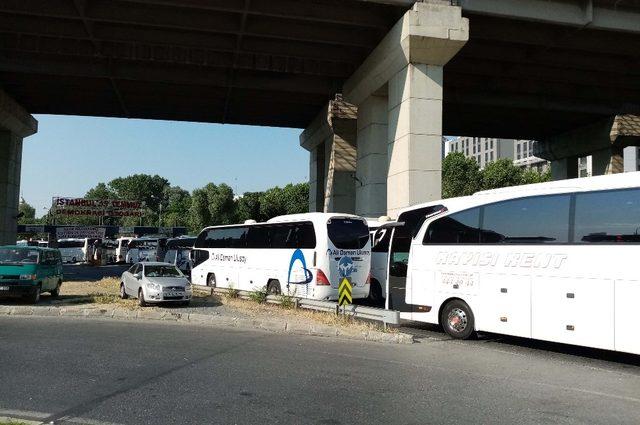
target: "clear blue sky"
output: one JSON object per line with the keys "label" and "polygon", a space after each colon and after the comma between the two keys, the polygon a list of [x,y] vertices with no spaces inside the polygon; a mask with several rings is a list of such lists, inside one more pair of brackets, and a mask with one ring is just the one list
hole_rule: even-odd
{"label": "clear blue sky", "polygon": [[168,179],[172,183],[190,191],[209,183],[227,183],[238,193],[263,190],[273,186],[307,181],[309,168],[307,151],[299,146],[300,129],[295,129],[158,121],[66,116],[36,115],[39,125],[38,133],[26,139],[23,148],[21,193],[25,200],[36,208],[36,216],[41,216],[50,205],[52,196],[82,196],[99,182],[107,182],[117,177],[139,173],[158,174]]}

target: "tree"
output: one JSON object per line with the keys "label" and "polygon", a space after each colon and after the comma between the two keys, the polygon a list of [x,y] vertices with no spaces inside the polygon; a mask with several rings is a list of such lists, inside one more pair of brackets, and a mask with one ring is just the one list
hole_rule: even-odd
{"label": "tree", "polygon": [[211,217],[208,206],[208,200],[206,191],[203,187],[202,189],[195,189],[191,195],[191,204],[189,210],[189,226],[192,232],[198,232],[211,223]]}
{"label": "tree", "polygon": [[452,152],[446,156],[443,161],[442,180],[442,192],[443,198],[447,198],[470,195],[481,189],[482,176],[477,162],[473,159],[465,157],[461,152]]}
{"label": "tree", "polygon": [[163,200],[164,190],[170,186],[168,180],[157,175],[152,176],[145,174],[136,174],[130,176],[117,178],[109,182],[109,187],[113,190],[116,195],[117,199],[126,200],[138,200],[143,201],[148,209],[157,215],[160,203]]}
{"label": "tree", "polygon": [[236,208],[233,191],[231,187],[223,183],[217,186],[212,183],[210,183],[204,187],[207,194],[209,212],[212,223],[216,225],[232,224],[236,223]]}
{"label": "tree", "polygon": [[20,201],[18,208],[18,214],[21,215],[18,220],[18,224],[32,224],[36,223],[35,212],[35,208],[29,204],[22,198]]}
{"label": "tree", "polygon": [[309,211],[309,184],[305,182],[306,183],[292,184],[286,185],[283,190],[286,206],[286,213],[291,214],[304,213]]}
{"label": "tree", "polygon": [[287,210],[287,202],[285,198],[284,190],[278,186],[269,189],[263,193],[260,199],[260,216],[268,220],[273,217],[286,214]]}
{"label": "tree", "polygon": [[551,181],[551,170],[549,169],[541,173],[534,169],[526,169],[523,174],[523,184],[527,184],[540,183]]}
{"label": "tree", "polygon": [[191,196],[189,192],[177,186],[166,187],[163,195],[162,208],[162,224],[166,226],[187,226],[189,223],[188,217],[191,204]]}
{"label": "tree", "polygon": [[246,192],[243,196],[238,199],[236,204],[237,216],[239,222],[243,222],[246,220],[252,219],[258,221],[264,221],[264,219],[260,212],[261,198],[263,196],[263,192]]}
{"label": "tree", "polygon": [[522,169],[514,165],[512,159],[502,158],[488,164],[485,167],[482,171],[482,189],[485,190],[520,185],[524,183]]}
{"label": "tree", "polygon": [[91,189],[85,194],[85,198],[90,199],[116,199],[117,196],[113,189],[112,189],[104,183],[98,183],[95,187]]}

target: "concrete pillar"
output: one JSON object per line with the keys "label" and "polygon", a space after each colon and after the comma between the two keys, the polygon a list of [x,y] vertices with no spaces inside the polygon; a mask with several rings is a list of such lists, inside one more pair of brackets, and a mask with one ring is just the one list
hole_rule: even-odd
{"label": "concrete pillar", "polygon": [[[442,95],[443,67],[465,45],[469,35],[469,20],[462,17],[462,9],[448,1],[431,0],[427,2],[417,2],[396,24],[344,85],[344,99],[360,107],[365,107],[370,98],[387,87],[388,100],[387,111],[387,166],[386,213],[394,217],[402,208],[441,197],[442,125]],[[366,201],[365,193],[372,188],[357,189],[357,212],[379,214],[379,204],[385,201],[379,193],[379,199]],[[373,146],[378,147],[377,140],[368,140],[369,135],[360,130],[357,149]],[[358,170],[357,175],[370,176],[371,172]],[[365,117],[365,123],[358,125],[364,129],[369,119]],[[383,174],[384,168],[380,167],[374,172]],[[358,167],[368,163],[359,160]]]}
{"label": "concrete pillar", "polygon": [[389,86],[388,167],[387,188],[387,214],[395,218],[400,209],[419,203],[441,198],[442,146],[442,88],[443,66],[419,64],[409,64],[391,79]]}
{"label": "concrete pillar", "polygon": [[576,156],[553,160],[551,162],[551,176],[553,181],[560,180],[569,179],[578,177],[578,158]]}
{"label": "concrete pillar", "polygon": [[624,172],[624,167],[623,148],[613,146],[612,147],[600,150],[592,153],[592,168],[593,176],[612,174],[620,173]]}
{"label": "concrete pillar", "polygon": [[387,213],[387,181],[388,159],[387,149],[388,141],[388,96],[372,95],[362,102],[358,110],[357,131],[357,159],[355,193],[355,210],[356,214],[367,217],[378,217]]}
{"label": "concrete pillar", "polygon": [[329,102],[316,118],[302,133],[300,137],[300,145],[310,151],[310,192],[309,197],[310,211],[354,213],[355,209],[356,133],[356,126],[357,108],[344,102],[338,95],[335,100]]}
{"label": "concrete pillar", "polygon": [[21,170],[22,144],[22,138],[8,131],[0,131],[0,241],[0,245],[13,244],[16,242],[16,235],[17,223],[16,216],[18,212]]}
{"label": "concrete pillar", "polygon": [[326,175],[325,170],[325,145],[323,143],[310,150],[309,190],[309,212],[319,212],[323,211],[324,203],[324,197],[325,179]]}
{"label": "concrete pillar", "polygon": [[23,138],[30,136],[37,131],[37,121],[3,91],[0,89],[0,245],[16,244],[17,220],[19,201]]}

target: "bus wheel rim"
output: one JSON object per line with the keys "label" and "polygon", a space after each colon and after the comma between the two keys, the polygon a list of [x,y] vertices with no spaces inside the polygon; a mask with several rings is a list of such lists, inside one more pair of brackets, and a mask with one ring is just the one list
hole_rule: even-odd
{"label": "bus wheel rim", "polygon": [[458,333],[462,332],[466,329],[468,322],[467,315],[465,311],[459,308],[453,308],[449,313],[447,319],[448,324],[451,329]]}

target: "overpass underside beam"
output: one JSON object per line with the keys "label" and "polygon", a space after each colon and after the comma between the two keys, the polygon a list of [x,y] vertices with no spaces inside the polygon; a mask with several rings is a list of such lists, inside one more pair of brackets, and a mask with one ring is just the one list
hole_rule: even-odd
{"label": "overpass underside beam", "polygon": [[0,89],[0,245],[15,244],[16,240],[18,207],[19,201],[22,153],[22,139],[37,132],[37,121]]}

